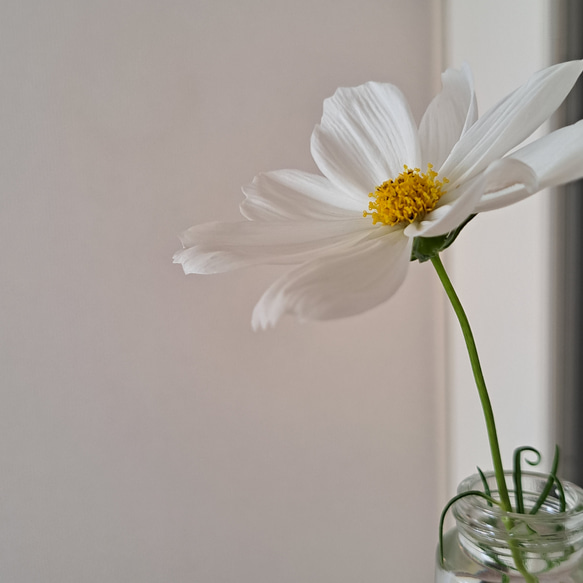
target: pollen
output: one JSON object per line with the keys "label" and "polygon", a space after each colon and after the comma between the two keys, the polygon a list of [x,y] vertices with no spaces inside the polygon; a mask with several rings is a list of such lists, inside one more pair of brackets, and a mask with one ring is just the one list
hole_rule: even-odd
{"label": "pollen", "polygon": [[437,179],[438,173],[434,171],[432,165],[428,164],[427,173],[421,173],[419,168],[411,169],[405,164],[404,170],[397,178],[389,180],[377,187],[374,193],[368,195],[375,200],[369,202],[368,211],[363,212],[364,217],[371,216],[373,224],[382,223],[386,225],[409,224],[418,219],[422,220],[426,214],[432,211],[441,197],[445,192],[445,185],[449,182],[447,178]]}

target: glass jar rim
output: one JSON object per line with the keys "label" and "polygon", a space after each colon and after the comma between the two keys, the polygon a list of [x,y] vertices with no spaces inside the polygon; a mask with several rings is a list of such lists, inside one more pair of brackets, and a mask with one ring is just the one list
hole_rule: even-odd
{"label": "glass jar rim", "polygon": [[[566,481],[562,483],[564,492],[566,507],[564,512],[559,511],[558,507],[546,506],[545,511],[534,514],[525,514],[512,511],[506,512],[496,505],[490,505],[487,500],[479,496],[467,496],[454,503],[453,514],[458,521],[469,512],[478,510],[485,519],[503,518],[516,519],[538,522],[543,521],[547,524],[558,523],[563,523],[567,520],[580,518],[583,526],[583,488]],[[458,494],[474,490],[484,490],[481,474],[474,474],[463,480],[458,487]],[[526,471],[522,473],[523,484],[535,481],[542,484],[547,482],[549,475],[536,472]],[[483,473],[494,495],[498,492],[494,471]],[[505,471],[505,478],[510,492],[514,493],[513,475],[512,471]],[[534,495],[525,488],[525,494]]]}
{"label": "glass jar rim", "polygon": [[[454,503],[452,510],[457,524],[458,540],[464,552],[479,564],[487,565],[491,569],[507,572],[517,572],[515,554],[519,552],[523,565],[529,573],[535,574],[566,571],[581,562],[583,555],[583,489],[568,482],[562,482],[562,490],[553,485],[546,500],[534,515],[528,511],[536,505],[549,479],[548,475],[534,472],[522,472],[522,485],[525,513],[507,512],[480,496],[465,496]],[[462,481],[457,489],[460,494],[474,490],[485,491],[481,475],[476,474]],[[505,472],[506,484],[513,506],[517,500],[512,472]],[[484,475],[493,498],[497,499],[498,489],[494,473],[490,472]],[[563,490],[567,511],[560,512]]]}

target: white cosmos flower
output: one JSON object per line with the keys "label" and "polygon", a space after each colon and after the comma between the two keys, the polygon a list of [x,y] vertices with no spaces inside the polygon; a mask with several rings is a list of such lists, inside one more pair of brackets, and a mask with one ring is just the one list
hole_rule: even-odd
{"label": "white cosmos flower", "polygon": [[[563,128],[517,149],[561,104],[583,69],[583,61],[572,61],[541,70],[479,118],[469,67],[442,73],[442,91],[433,99],[417,128],[404,95],[394,85],[369,82],[356,88],[340,88],[324,103],[322,121],[312,132],[311,153],[322,175],[316,175],[297,170],[284,170],[262,173],[243,189],[246,198],[240,208],[245,221],[230,223],[209,223],[190,228],[180,236],[184,249],[174,255],[174,262],[182,264],[185,273],[213,274],[256,264],[298,264],[269,287],[255,307],[252,320],[253,328],[273,327],[283,314],[290,313],[304,319],[324,320],[349,316],[371,309],[394,295],[406,276],[414,237],[435,237],[452,231],[472,214],[504,207],[543,189],[583,177],[583,121]],[[371,210],[379,186],[390,198]]]}

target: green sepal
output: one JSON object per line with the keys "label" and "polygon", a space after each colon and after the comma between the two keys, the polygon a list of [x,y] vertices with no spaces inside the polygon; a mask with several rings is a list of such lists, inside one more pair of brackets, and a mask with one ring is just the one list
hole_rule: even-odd
{"label": "green sepal", "polygon": [[477,214],[471,215],[454,230],[442,235],[434,237],[414,237],[413,246],[411,254],[411,261],[425,262],[438,255],[453,243],[461,231]]}

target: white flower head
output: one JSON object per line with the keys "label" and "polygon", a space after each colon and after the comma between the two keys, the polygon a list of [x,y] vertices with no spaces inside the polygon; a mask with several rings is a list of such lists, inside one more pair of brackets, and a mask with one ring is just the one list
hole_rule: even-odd
{"label": "white flower head", "polygon": [[297,265],[272,284],[257,303],[251,320],[255,329],[273,326],[286,312],[304,319],[324,320],[354,315],[375,307],[392,296],[406,277],[414,239],[448,235],[475,213],[497,209],[526,198],[541,189],[583,177],[583,121],[562,129],[515,149],[557,110],[583,70],[583,61],[570,61],[541,70],[479,118],[470,68],[448,69],[442,76],[442,91],[432,100],[417,128],[404,95],[393,85],[370,82],[355,88],[340,88],[324,104],[321,123],[313,130],[311,152],[322,176],[295,170],[279,170],[258,175],[243,191],[246,197],[240,208],[246,220],[232,223],[209,223],[190,228],[180,236],[184,249],[176,253],[173,262],[182,264],[185,273],[212,274],[257,264],[293,264]]}

